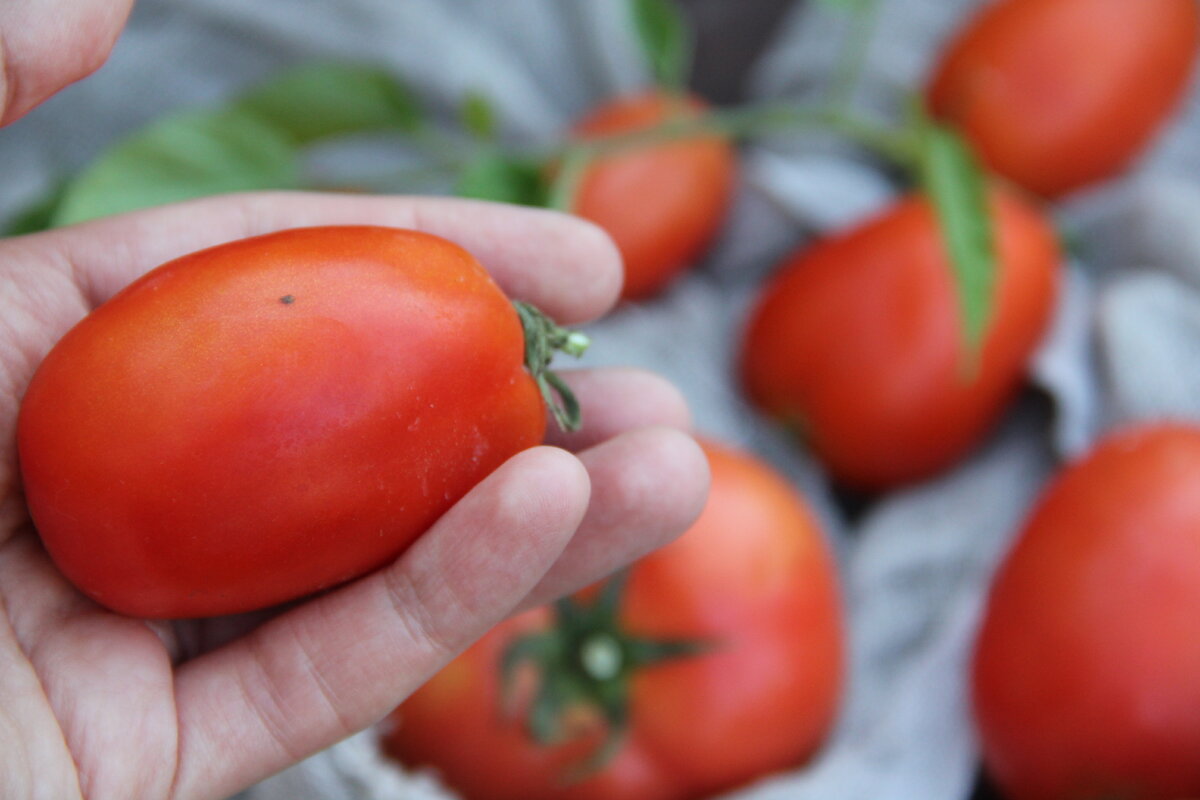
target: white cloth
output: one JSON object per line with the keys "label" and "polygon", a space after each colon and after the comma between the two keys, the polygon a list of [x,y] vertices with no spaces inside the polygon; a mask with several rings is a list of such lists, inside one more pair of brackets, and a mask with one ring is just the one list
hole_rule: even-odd
{"label": "white cloth", "polygon": [[[701,266],[658,300],[624,308],[591,330],[595,343],[585,364],[638,364],[666,374],[686,391],[701,431],[756,450],[794,479],[817,507],[839,552],[851,627],[852,674],[840,722],[825,751],[806,767],[731,794],[744,800],[959,800],[969,795],[978,763],[966,694],[966,661],[989,576],[1057,458],[1082,451],[1097,433],[1116,423],[1166,414],[1200,420],[1200,183],[1177,176],[1200,174],[1200,92],[1192,89],[1188,108],[1132,174],[1059,207],[1060,223],[1082,247],[1070,270],[1054,331],[1032,365],[1033,379],[1042,390],[1016,405],[996,434],[961,466],[927,483],[884,496],[859,519],[844,519],[818,464],[748,409],[731,377],[739,330],[758,281],[807,234],[849,225],[887,203],[895,190],[873,165],[844,147],[800,148],[776,142],[746,150],[741,191],[727,230]],[[637,87],[645,77],[622,3],[549,0],[255,0],[142,0],[110,62],[98,75],[64,92],[13,128],[0,131],[0,216],[8,213],[99,152],[111,139],[174,108],[215,102],[280,68],[307,60],[337,58],[386,64],[407,79],[433,108],[449,112],[468,90],[483,90],[495,99],[504,136],[525,141],[548,140],[597,99]],[[450,797],[428,776],[406,775],[380,759],[368,730],[245,792],[246,800],[425,800]],[[858,102],[887,113],[893,87],[917,84],[942,38],[975,3],[964,0],[885,0]],[[809,3],[788,16],[754,76],[752,94],[765,98],[812,96],[830,68],[841,24],[822,4]]]}

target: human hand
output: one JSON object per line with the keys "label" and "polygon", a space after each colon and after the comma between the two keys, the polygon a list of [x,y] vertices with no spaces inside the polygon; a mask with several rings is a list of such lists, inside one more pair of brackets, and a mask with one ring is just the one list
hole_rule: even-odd
{"label": "human hand", "polygon": [[14,437],[19,401],[37,364],[58,338],[81,317],[143,272],[173,257],[224,241],[290,227],[353,223],[415,228],[453,239],[478,256],[507,294],[532,302],[567,324],[601,315],[616,299],[621,267],[610,241],[593,226],[560,214],[459,200],[357,197],[272,193],[215,198],[140,212],[0,243],[0,674],[0,771],[10,796],[191,798],[224,797],[378,720],[462,649],[505,616],[596,580],[683,530],[700,510],[708,476],[703,455],[684,433],[689,415],[677,391],[654,375],[632,370],[576,370],[563,373],[583,404],[585,428],[513,457],[467,495],[393,565],[320,597],[268,612],[218,620],[174,622],[132,619],[108,612],[76,591],[53,566],[38,539],[20,497]]}

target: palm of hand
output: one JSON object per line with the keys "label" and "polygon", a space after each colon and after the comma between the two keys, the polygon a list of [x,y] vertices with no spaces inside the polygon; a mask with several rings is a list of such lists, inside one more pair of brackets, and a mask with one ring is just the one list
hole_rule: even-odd
{"label": "palm of hand", "polygon": [[120,788],[138,787],[137,796],[168,797],[175,772],[178,732],[173,700],[172,650],[178,646],[173,630],[165,624],[154,624],[109,613],[83,596],[58,573],[42,547],[24,509],[17,484],[14,430],[20,396],[36,364],[55,338],[86,313],[88,304],[77,284],[58,265],[24,261],[18,254],[0,266],[0,284],[8,288],[0,302],[0,420],[0,663],[3,667],[0,695],[9,740],[18,746],[0,758],[7,789],[16,797],[103,796]]}

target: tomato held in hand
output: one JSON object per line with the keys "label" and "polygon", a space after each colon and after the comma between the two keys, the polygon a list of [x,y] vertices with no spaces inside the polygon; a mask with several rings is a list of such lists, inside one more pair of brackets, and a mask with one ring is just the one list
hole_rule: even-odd
{"label": "tomato held in hand", "polygon": [[[625,298],[640,299],[658,292],[699,256],[720,227],[729,205],[736,171],[735,151],[727,139],[707,134],[653,146],[639,147],[600,159],[586,170],[575,198],[573,211],[603,227],[616,242],[625,263],[625,281],[622,294]],[[696,99],[683,99],[660,93],[648,93],[616,100],[593,111],[576,126],[575,134],[582,138],[629,133],[663,123],[675,115],[690,116],[703,106]]]}
{"label": "tomato held in hand", "polygon": [[1046,327],[1056,296],[1059,278],[1059,252],[1054,232],[1038,212],[1008,192],[992,192],[998,258],[996,294],[981,356],[972,356],[964,339],[954,279],[934,212],[924,198],[913,196],[858,228],[795,254],[768,286],[750,321],[742,352],[743,379],[750,397],[771,415],[797,429],[839,480],[863,489],[882,489],[933,474],[959,458],[988,431],[1020,384],[1026,362]]}
{"label": "tomato held in hand", "polygon": [[526,339],[518,312],[474,258],[453,243],[423,233],[371,227],[297,229],[226,244],[179,258],[142,277],[77,324],[47,355],[28,388],[18,420],[19,458],[26,498],[33,520],[56,565],[87,595],[118,612],[147,617],[202,617],[264,607],[346,581],[389,562],[483,477],[513,454],[541,442],[546,421],[539,383],[525,368]]}
{"label": "tomato held in hand", "polygon": [[[754,458],[731,450],[706,444],[713,477],[710,499],[696,523],[679,540],[633,565],[625,583],[611,581],[597,593],[527,613],[499,626],[400,706],[385,748],[405,764],[433,766],[448,784],[469,800],[674,800],[707,796],[767,773],[796,766],[813,753],[829,729],[836,710],[843,670],[842,626],[834,564],[814,518],[788,484]],[[516,679],[508,715],[502,709],[502,667],[506,661]],[[624,734],[610,740],[604,735],[624,727]]]}
{"label": "tomato held in hand", "polygon": [[1045,494],[994,580],[973,662],[974,705],[988,769],[1011,800],[1107,799],[1174,800],[1200,794],[1200,427],[1161,424],[1112,435],[1079,463],[1065,470]]}
{"label": "tomato held in hand", "polygon": [[950,44],[932,76],[928,102],[936,115],[959,124],[988,166],[1026,188],[1046,196],[1056,196],[1115,174],[1137,155],[1163,123],[1185,88],[1200,44],[1200,8],[1194,0],[1000,0],[986,7]]}

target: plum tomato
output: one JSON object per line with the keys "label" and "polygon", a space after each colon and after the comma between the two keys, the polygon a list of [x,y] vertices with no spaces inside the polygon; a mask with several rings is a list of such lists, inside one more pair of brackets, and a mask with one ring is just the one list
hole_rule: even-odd
{"label": "plum tomato", "polygon": [[987,769],[1011,800],[1105,799],[1154,800],[1200,797],[1200,539],[1200,427],[1157,422],[1110,435],[1079,462],[1065,469],[1045,492],[994,579],[973,658],[973,702]]}
{"label": "plum tomato", "polygon": [[[624,299],[642,299],[658,292],[701,255],[722,224],[730,202],[736,171],[736,152],[728,140],[712,133],[629,150],[601,158],[586,169],[573,203],[573,212],[603,227],[615,241],[625,263]],[[633,132],[669,120],[672,114],[691,115],[704,106],[696,98],[680,98],[657,91],[612,100],[595,109],[578,123],[573,134],[580,139]]]}
{"label": "plum tomato", "polygon": [[783,478],[750,455],[707,442],[713,485],[707,505],[694,525],[675,542],[637,562],[620,578],[550,608],[535,609],[501,624],[404,702],[392,717],[384,749],[406,765],[433,767],[447,784],[470,800],[675,800],[706,797],[768,773],[798,766],[814,753],[829,730],[837,710],[843,674],[843,624],[834,560],[818,524],[802,499]]}
{"label": "plum tomato", "polygon": [[452,242],[427,234],[390,228],[346,226],[289,230],[220,245],[172,261],[146,274],[92,312],[58,342],[38,368],[23,399],[18,422],[19,459],[25,496],[34,523],[53,561],[78,588],[99,603],[128,615],[169,618],[224,614],[268,606],[344,582],[390,562],[483,477],[516,452],[541,443],[545,426],[545,362],[526,369],[527,340],[560,345],[565,333],[531,308],[510,302],[473,257]]}
{"label": "plum tomato", "polygon": [[750,319],[741,350],[742,381],[753,402],[803,437],[841,483],[874,491],[929,476],[957,460],[989,430],[1021,383],[1027,361],[1046,327],[1057,296],[1061,258],[1055,232],[1038,211],[1009,191],[993,190],[990,201],[996,230],[997,274],[993,310],[979,354],[971,354],[964,339],[954,278],[934,211],[924,197],[910,196],[863,225],[794,253],[770,282]]}
{"label": "plum tomato", "polygon": [[929,105],[936,115],[958,124],[991,169],[1030,190],[1051,198],[1118,173],[1139,153],[1160,128],[1186,88],[1200,44],[1200,6],[1192,0],[1000,0],[987,6],[949,43],[933,72],[928,91]]}

